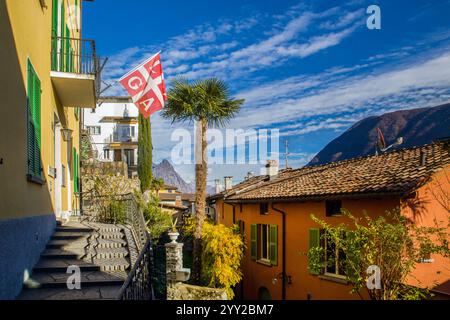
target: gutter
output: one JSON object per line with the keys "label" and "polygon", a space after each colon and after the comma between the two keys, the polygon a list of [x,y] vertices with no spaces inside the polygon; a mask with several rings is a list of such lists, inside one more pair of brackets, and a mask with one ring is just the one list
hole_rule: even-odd
{"label": "gutter", "polygon": [[399,197],[403,197],[408,192],[382,192],[378,193],[374,192],[372,193],[350,194],[334,194],[316,196],[290,197],[277,197],[254,199],[229,199],[223,200],[227,203],[255,203],[275,201],[279,203],[301,202],[314,201],[332,200],[351,199],[379,198],[384,197],[394,198]]}
{"label": "gutter", "polygon": [[287,281],[286,268],[286,212],[276,208],[274,203],[271,203],[271,208],[275,211],[282,214],[282,300],[286,300],[286,285]]}

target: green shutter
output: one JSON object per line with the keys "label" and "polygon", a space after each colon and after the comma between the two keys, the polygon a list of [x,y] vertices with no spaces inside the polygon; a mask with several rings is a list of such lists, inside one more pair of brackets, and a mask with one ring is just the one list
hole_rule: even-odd
{"label": "green shutter", "polygon": [[65,43],[65,72],[70,72],[71,70],[71,61],[70,42],[70,32],[68,27],[66,24]]}
{"label": "green shutter", "polygon": [[269,253],[271,264],[276,266],[278,263],[278,231],[278,226],[276,225],[270,225],[269,228]]}
{"label": "green shutter", "polygon": [[76,150],[74,147],[73,155],[74,161],[73,165],[74,179],[73,177],[74,183],[74,193],[78,193],[78,177],[79,171],[78,167],[79,167],[78,159],[78,155]]}
{"label": "green shutter", "polygon": [[52,41],[52,58],[51,56],[52,62],[52,70],[56,70],[57,68],[57,38],[58,18],[58,0],[53,0],[52,9]]}
{"label": "green shutter", "polygon": [[255,261],[257,260],[257,231],[258,227],[256,224],[252,224],[251,226],[250,245],[251,259]]}
{"label": "green shutter", "polygon": [[312,228],[313,229],[309,229],[309,249],[310,249],[321,246],[320,245],[320,229]]}
{"label": "green shutter", "polygon": [[62,1],[61,4],[61,15],[60,34],[61,38],[60,43],[60,51],[61,51],[59,56],[60,60],[60,66],[59,71],[64,71],[65,69],[65,63],[64,65],[65,59],[65,43],[64,39],[65,35],[65,8],[64,1]]}
{"label": "green shutter", "polygon": [[28,174],[37,178],[42,178],[42,167],[40,150],[41,146],[41,83],[30,61],[28,61],[27,72],[27,109],[28,114],[27,139],[27,150]]}
{"label": "green shutter", "polygon": [[[309,250],[316,248],[320,246],[320,229],[315,228],[311,228],[310,230],[309,228]],[[313,273],[310,269],[310,273],[316,275],[317,275],[320,273],[314,272]]]}

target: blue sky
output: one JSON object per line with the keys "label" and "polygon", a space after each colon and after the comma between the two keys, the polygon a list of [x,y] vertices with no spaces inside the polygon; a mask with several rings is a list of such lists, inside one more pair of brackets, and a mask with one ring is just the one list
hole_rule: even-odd
{"label": "blue sky", "polygon": [[[286,1],[189,1],[98,0],[84,5],[84,37],[96,39],[98,53],[110,59],[102,76],[110,83],[119,78],[137,64],[157,51],[162,50],[162,61],[169,87],[171,78],[182,76],[193,80],[214,76],[227,80],[234,96],[247,100],[239,115],[230,123],[229,128],[250,129],[280,129],[281,145],[287,138],[290,146],[290,164],[295,167],[302,166],[327,144],[357,121],[366,117],[396,110],[430,106],[450,101],[450,1]],[[190,128],[188,124],[172,125],[157,115],[152,116],[155,161],[170,157],[175,142],[171,142],[171,134],[175,128]],[[215,178],[232,174],[237,182],[249,171],[259,172],[259,165],[211,165],[208,181],[210,185]],[[382,22],[381,30],[369,30],[366,25],[368,5],[380,5]],[[193,181],[193,166],[178,165],[177,169],[187,181]],[[108,91],[108,95],[123,95],[123,91],[117,85]]]}

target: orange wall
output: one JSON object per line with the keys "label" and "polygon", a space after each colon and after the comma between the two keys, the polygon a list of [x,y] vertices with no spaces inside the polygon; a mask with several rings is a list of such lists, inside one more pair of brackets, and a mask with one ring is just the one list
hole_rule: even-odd
{"label": "orange wall", "polygon": [[[417,226],[448,228],[449,219],[450,191],[450,165],[447,168],[434,176],[432,181],[417,190],[416,197],[412,200],[404,200],[402,203],[402,210],[403,214],[414,220]],[[438,254],[434,254],[430,256],[434,261],[431,263],[421,263],[417,264],[415,269],[408,281],[412,285],[431,288],[444,283],[450,281],[450,258],[445,258]],[[446,205],[442,205],[437,199],[446,199]]]}
{"label": "orange wall", "polygon": [[[292,300],[300,300],[307,299],[308,292],[314,300],[325,299],[361,299],[358,295],[350,294],[351,286],[328,280],[322,279],[317,276],[310,275],[307,269],[307,258],[306,254],[309,248],[309,229],[319,227],[311,220],[310,215],[314,214],[319,218],[333,225],[348,221],[345,217],[325,217],[325,201],[317,202],[305,202],[281,203],[275,204],[276,208],[286,212],[286,269],[287,275],[291,276],[292,284],[286,286],[286,298]],[[279,300],[282,296],[282,290],[281,279],[274,284],[273,279],[282,272],[282,215],[274,211],[270,205],[269,215],[263,216],[259,214],[259,204],[244,204],[241,213],[239,205],[236,205],[236,221],[241,220],[245,222],[245,237],[246,247],[243,265],[244,281],[244,299],[258,299],[258,289],[262,286],[266,287],[270,292],[272,299]],[[278,266],[267,266],[251,260],[250,255],[250,224],[273,224],[278,225]],[[343,200],[343,207],[356,215],[361,215],[365,209],[371,217],[384,214],[386,210],[390,210],[399,206],[399,200],[392,198],[377,199]],[[217,207],[220,212],[218,216],[218,223],[222,223],[228,226],[232,225],[232,208],[229,204],[222,207],[222,200],[218,200]],[[225,210],[225,219],[222,218],[222,208]],[[367,297],[366,292],[361,292],[363,296]]]}

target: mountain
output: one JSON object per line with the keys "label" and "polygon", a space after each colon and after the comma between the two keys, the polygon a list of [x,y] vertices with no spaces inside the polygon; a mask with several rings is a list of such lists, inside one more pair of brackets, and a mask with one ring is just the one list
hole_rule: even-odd
{"label": "mountain", "polygon": [[[195,183],[188,183],[184,181],[182,177],[178,174],[172,165],[168,160],[164,160],[159,164],[153,166],[153,173],[154,177],[160,179],[164,180],[165,184],[177,187],[179,191],[186,193],[195,193]],[[207,193],[213,194],[214,189],[207,185]]]}
{"label": "mountain", "polygon": [[403,137],[404,143],[396,148],[404,148],[423,145],[431,142],[436,139],[450,137],[450,103],[435,107],[397,111],[379,116],[366,118],[358,122],[340,136],[331,142],[314,157],[308,165],[315,165],[369,155],[375,153],[375,146],[377,142],[377,128],[380,128],[384,135],[387,145],[394,143],[399,137]]}
{"label": "mountain", "polygon": [[164,160],[159,164],[153,166],[153,173],[154,177],[160,179],[164,180],[165,184],[172,186],[178,187],[178,190],[185,193],[195,193],[195,187],[191,184],[186,183],[180,175],[176,171],[172,165],[168,160]]}

